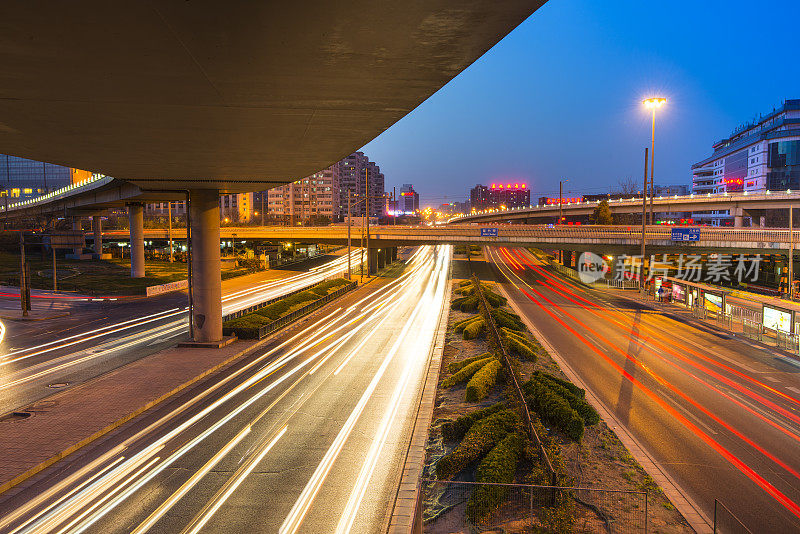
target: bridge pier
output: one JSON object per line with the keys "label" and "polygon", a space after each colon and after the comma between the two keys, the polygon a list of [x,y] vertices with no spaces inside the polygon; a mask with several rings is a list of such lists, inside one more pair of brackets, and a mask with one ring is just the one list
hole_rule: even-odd
{"label": "bridge pier", "polygon": [[219,192],[215,190],[191,190],[190,195],[189,211],[191,222],[192,309],[194,341],[201,343],[214,343],[222,340],[222,311]]}
{"label": "bridge pier", "polygon": [[145,276],[144,243],[143,212],[143,204],[139,203],[130,203],[127,207],[128,211],[130,235],[131,265],[131,278],[141,278]]}
{"label": "bridge pier", "polygon": [[397,261],[397,247],[391,247],[388,249],[389,253],[389,263],[393,263]]}
{"label": "bridge pier", "polygon": [[[72,222],[72,229],[75,231],[82,231],[82,219],[79,217],[73,217]],[[77,247],[73,249],[73,254],[76,259],[80,260],[82,255],[83,251],[82,247]]]}
{"label": "bridge pier", "polygon": [[737,206],[732,210],[734,217],[734,227],[739,228],[743,227],[743,221],[744,211],[742,207]]}
{"label": "bridge pier", "polygon": [[377,266],[378,270],[380,270],[384,268],[386,264],[387,249],[383,248],[378,250],[377,260],[378,264]]}
{"label": "bridge pier", "polygon": [[92,218],[92,226],[93,230],[94,240],[93,246],[95,254],[97,255],[97,259],[102,259],[102,234],[101,217],[98,215],[94,215]]}
{"label": "bridge pier", "polygon": [[572,267],[572,259],[573,251],[569,250],[562,250],[562,264],[566,267]]}
{"label": "bridge pier", "polygon": [[369,248],[367,252],[368,275],[373,275],[377,274],[378,268],[378,249],[373,248]]}

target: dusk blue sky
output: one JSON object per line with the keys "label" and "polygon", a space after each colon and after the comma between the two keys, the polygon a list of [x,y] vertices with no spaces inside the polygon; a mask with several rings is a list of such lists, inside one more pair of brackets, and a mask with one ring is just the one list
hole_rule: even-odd
{"label": "dusk blue sky", "polygon": [[564,190],[578,194],[607,192],[626,176],[642,181],[644,147],[650,145],[650,116],[640,101],[651,94],[665,96],[669,101],[656,118],[656,184],[691,183],[690,164],[711,155],[711,144],[730,134],[733,128],[781,104],[784,99],[800,98],[799,43],[791,22],[800,18],[800,2],[792,0],[754,2],[739,0],[678,0],[669,2],[577,0],[550,0],[488,53],[399,122],[362,149],[382,167],[388,190],[403,183],[413,183],[423,206],[465,200],[474,184],[516,180],[530,184],[533,197],[558,194],[558,179],[570,179]]}

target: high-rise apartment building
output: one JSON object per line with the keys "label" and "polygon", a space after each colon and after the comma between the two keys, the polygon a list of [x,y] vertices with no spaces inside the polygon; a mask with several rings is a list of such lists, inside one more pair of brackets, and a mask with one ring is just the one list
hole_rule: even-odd
{"label": "high-rise apartment building", "polygon": [[29,199],[90,178],[92,174],[86,171],[9,155],[0,155],[0,196],[18,199]]}
{"label": "high-rise apartment building", "polygon": [[369,195],[369,216],[374,217],[379,217],[383,215],[385,210],[385,183],[384,176],[380,171],[380,167],[373,162],[362,152],[356,152],[346,157],[338,163],[340,184],[339,190],[340,200],[340,208],[339,212],[340,220],[345,216],[347,209],[347,195],[351,195],[352,211],[352,216],[365,216],[366,204],[363,200],[367,192],[367,183]]}
{"label": "high-rise apartment building", "polygon": [[[253,201],[253,193],[240,193],[236,194],[226,194],[220,195],[220,222],[235,223],[245,223],[249,222],[253,219],[258,208]],[[169,212],[169,206],[170,202],[165,201],[163,202],[149,203],[145,205],[145,216],[167,217]],[[186,215],[186,205],[185,201],[172,201],[171,212],[173,217],[181,217]]]}
{"label": "high-rise apartment building", "polygon": [[299,223],[308,219],[325,217],[332,222],[338,220],[340,216],[340,208],[339,163],[296,182],[268,190],[266,201],[267,214],[272,218],[279,218],[290,223]]}
{"label": "high-rise apartment building", "polygon": [[[744,191],[748,192],[800,190],[800,99],[785,101],[782,106],[759,118],[738,128],[727,138],[721,140],[713,145],[713,155],[691,166],[693,178],[692,192],[696,194],[735,192]],[[692,217],[698,222],[718,226],[733,225],[733,216],[726,210],[719,211],[697,212]]]}

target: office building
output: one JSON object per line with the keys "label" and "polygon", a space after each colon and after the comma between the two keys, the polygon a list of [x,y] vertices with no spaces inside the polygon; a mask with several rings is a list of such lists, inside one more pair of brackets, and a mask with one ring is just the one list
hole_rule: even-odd
{"label": "office building", "polygon": [[486,209],[500,209],[505,208],[509,209],[519,207],[530,207],[530,191],[525,183],[515,183],[492,183],[491,186],[478,185],[470,191],[470,205],[473,210],[480,211]]}
{"label": "office building", "polygon": [[[784,104],[773,111],[735,129],[730,136],[712,145],[713,152],[711,156],[692,165],[692,192],[696,194],[735,192],[752,192],[800,190],[800,99],[785,100]],[[733,217],[727,210],[694,213],[694,218],[697,222],[719,226],[733,225]]]}
{"label": "office building", "polygon": [[21,200],[29,199],[85,180],[92,176],[91,172],[9,155],[0,155],[0,196]]}
{"label": "office building", "polygon": [[413,184],[403,184],[400,190],[398,201],[398,209],[405,214],[413,214],[419,210],[419,195],[413,188]]}

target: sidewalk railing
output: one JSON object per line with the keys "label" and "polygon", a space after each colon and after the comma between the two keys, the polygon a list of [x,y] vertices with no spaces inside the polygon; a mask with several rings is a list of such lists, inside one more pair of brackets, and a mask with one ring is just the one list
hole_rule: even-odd
{"label": "sidewalk railing", "polygon": [[597,531],[618,534],[648,534],[648,492],[580,487],[560,487],[516,484],[484,483],[422,479],[423,502],[427,503],[424,513],[425,530],[436,530],[439,525],[451,532],[484,532],[488,531],[525,532],[550,531],[548,522],[552,517],[548,512],[553,491],[557,491],[561,499],[572,501],[574,505],[572,513],[576,525],[580,523],[600,524]]}
{"label": "sidewalk railing", "polygon": [[261,339],[314,311],[331,301],[358,287],[358,283],[354,281],[323,297],[312,302],[305,306],[256,329],[244,328],[223,328],[224,335],[230,335],[235,332],[241,340],[250,338]]}
{"label": "sidewalk railing", "polygon": [[247,315],[276,302],[290,296],[316,287],[326,281],[342,278],[346,275],[346,271],[343,273],[338,273],[319,281],[306,286],[283,294],[239,310],[230,313],[223,316],[223,322],[238,318]]}

